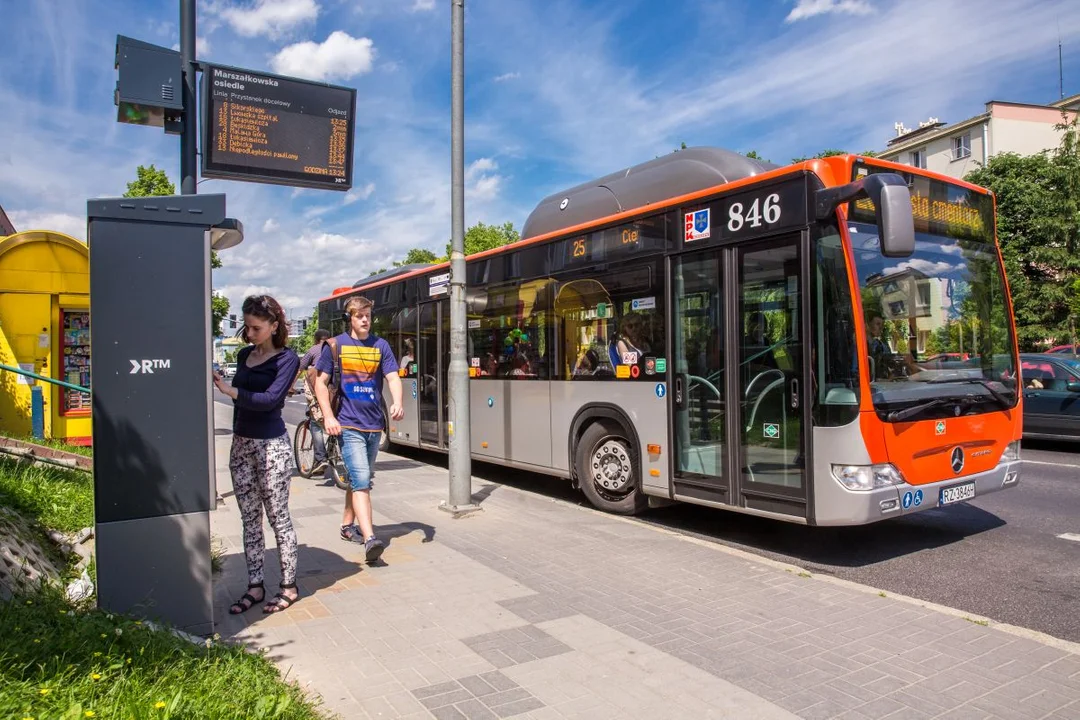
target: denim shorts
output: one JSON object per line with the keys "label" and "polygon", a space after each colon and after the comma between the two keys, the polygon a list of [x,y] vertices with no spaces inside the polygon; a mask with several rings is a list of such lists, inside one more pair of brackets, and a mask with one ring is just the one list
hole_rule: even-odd
{"label": "denim shorts", "polygon": [[372,477],[381,439],[381,432],[364,432],[348,428],[342,428],[341,440],[342,456],[349,478],[351,489],[355,491],[371,490],[372,485]]}

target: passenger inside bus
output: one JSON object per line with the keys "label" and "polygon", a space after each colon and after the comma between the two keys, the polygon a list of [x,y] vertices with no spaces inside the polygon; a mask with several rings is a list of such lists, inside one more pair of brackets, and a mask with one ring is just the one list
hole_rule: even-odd
{"label": "passenger inside bus", "polygon": [[[622,364],[636,364],[644,355],[650,351],[650,345],[646,333],[646,323],[642,315],[636,312],[631,312],[624,316],[620,325],[619,337],[616,343],[616,351]],[[634,360],[626,360],[632,356]]]}
{"label": "passenger inside bus", "polygon": [[498,361],[493,353],[487,352],[481,362],[480,371],[480,376],[495,376],[497,373],[498,365]]}
{"label": "passenger inside bus", "polygon": [[571,376],[576,377],[592,376],[596,374],[600,367],[600,362],[599,357],[595,350],[588,346],[578,359]]}

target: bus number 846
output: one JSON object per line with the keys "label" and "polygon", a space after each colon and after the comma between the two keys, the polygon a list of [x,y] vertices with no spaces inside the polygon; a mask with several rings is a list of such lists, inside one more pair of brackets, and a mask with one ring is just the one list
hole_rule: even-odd
{"label": "bus number 846", "polygon": [[761,198],[755,198],[748,208],[744,211],[744,204],[740,202],[735,202],[730,206],[727,226],[729,231],[738,232],[746,225],[752,228],[760,227],[763,219],[766,224],[771,225],[779,221],[781,214],[780,197],[776,192],[767,196],[762,203]]}

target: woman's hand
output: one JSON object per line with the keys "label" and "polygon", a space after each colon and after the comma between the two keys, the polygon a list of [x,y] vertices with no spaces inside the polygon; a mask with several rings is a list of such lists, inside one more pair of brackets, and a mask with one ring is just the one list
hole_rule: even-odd
{"label": "woman's hand", "polygon": [[229,397],[235,400],[238,394],[236,389],[231,386],[218,372],[214,371],[213,374],[213,381],[218,390]]}

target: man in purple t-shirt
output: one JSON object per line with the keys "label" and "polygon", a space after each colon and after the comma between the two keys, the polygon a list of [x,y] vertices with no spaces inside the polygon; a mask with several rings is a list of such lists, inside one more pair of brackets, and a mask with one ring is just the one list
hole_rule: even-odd
{"label": "man in purple t-shirt", "polygon": [[389,345],[385,340],[370,333],[373,302],[365,298],[355,297],[347,302],[344,309],[348,317],[347,333],[335,337],[336,352],[341,374],[337,390],[340,395],[340,405],[336,415],[330,405],[329,384],[335,368],[335,351],[327,345],[316,364],[317,376],[316,395],[324,420],[324,429],[329,435],[341,435],[342,456],[349,476],[350,487],[347,491],[340,535],[343,540],[364,543],[367,562],[375,562],[381,555],[385,546],[374,534],[370,496],[371,479],[385,422],[382,409],[382,388],[384,377],[389,385],[392,401],[388,412],[391,420],[400,421],[404,416],[401,379],[398,375],[398,364]]}

